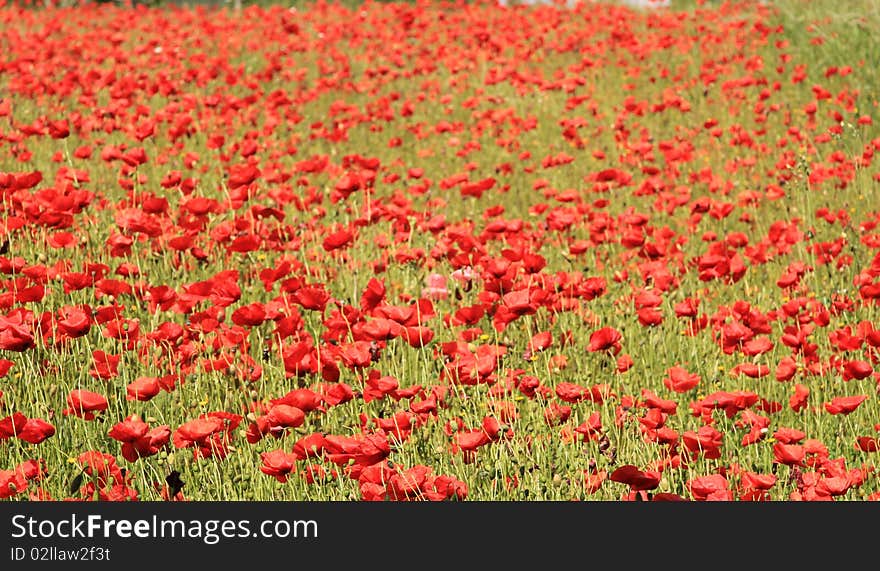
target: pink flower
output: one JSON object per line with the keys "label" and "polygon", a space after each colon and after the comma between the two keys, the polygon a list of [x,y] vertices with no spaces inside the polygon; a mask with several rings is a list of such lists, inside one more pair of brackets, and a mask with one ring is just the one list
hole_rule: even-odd
{"label": "pink flower", "polygon": [[440,300],[448,298],[447,278],[441,274],[431,273],[426,277],[426,286],[423,290],[423,295],[430,299]]}

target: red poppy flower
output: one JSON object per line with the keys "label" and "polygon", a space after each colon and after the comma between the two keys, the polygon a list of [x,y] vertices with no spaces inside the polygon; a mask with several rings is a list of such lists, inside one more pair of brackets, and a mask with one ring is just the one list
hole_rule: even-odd
{"label": "red poppy flower", "polygon": [[806,452],[803,445],[789,444],[785,444],[781,442],[777,442],[773,444],[774,463],[789,465],[802,465],[806,455]]}
{"label": "red poppy flower", "polygon": [[658,308],[647,307],[636,310],[637,320],[642,327],[653,327],[662,324],[663,320],[663,314]]}
{"label": "red poppy flower", "polygon": [[661,478],[661,473],[654,470],[649,470],[643,471],[632,465],[627,464],[614,470],[609,477],[609,480],[627,485],[631,491],[646,491],[654,489],[659,485]]}
{"label": "red poppy flower", "polygon": [[592,440],[599,437],[603,431],[603,427],[601,421],[601,417],[600,412],[596,411],[591,414],[589,418],[573,430],[576,432],[583,435],[583,440],[586,441]]}
{"label": "red poppy flower", "polygon": [[841,414],[846,415],[851,413],[868,398],[866,395],[856,395],[858,396],[836,397],[829,402],[824,403],[824,407],[826,411],[833,415]]}
{"label": "red poppy flower", "polygon": [[234,189],[251,184],[261,176],[261,170],[252,164],[239,164],[237,165],[232,165],[229,169],[227,184],[230,189]]}
{"label": "red poppy flower", "polygon": [[679,366],[675,366],[667,369],[667,373],[668,377],[664,378],[664,385],[668,388],[678,393],[685,393],[697,387],[700,381],[700,376],[695,373],[690,373],[685,369]]}
{"label": "red poppy flower", "polygon": [[843,378],[845,381],[854,380],[860,380],[871,376],[874,371],[872,365],[865,361],[861,360],[855,360],[851,361],[847,361],[843,366]]}
{"label": "red poppy flower", "polygon": [[0,420],[0,440],[18,436],[28,421],[27,417],[23,414],[19,412],[16,412]]}
{"label": "red poppy flower", "polygon": [[777,381],[784,382],[791,380],[797,372],[797,362],[791,357],[785,357],[780,360],[777,366],[775,377]]}
{"label": "red poppy flower", "polygon": [[585,494],[590,495],[595,494],[601,487],[607,478],[607,470],[600,470],[595,472],[585,471],[584,474],[584,482]]}
{"label": "red poppy flower", "polygon": [[773,474],[760,474],[748,471],[743,471],[740,476],[740,485],[747,490],[769,490],[777,483],[777,477]]}
{"label": "red poppy flower", "polygon": [[339,465],[345,465],[353,462],[348,468],[352,477],[357,478],[359,471],[366,467],[381,462],[391,453],[390,444],[386,434],[385,433],[362,434],[352,437],[329,435],[325,437],[325,450],[329,461]]}
{"label": "red poppy flower", "polygon": [[256,327],[262,324],[267,318],[265,307],[262,303],[256,302],[240,307],[231,314],[231,319],[234,324],[246,327]]}
{"label": "red poppy flower", "polygon": [[816,492],[821,495],[834,496],[844,495],[851,486],[851,483],[845,474],[841,476],[822,477],[815,486]]}
{"label": "red poppy flower", "polygon": [[429,480],[430,472],[428,467],[422,465],[418,465],[402,472],[398,472],[391,475],[386,485],[386,494],[388,499],[396,501],[415,499],[420,499],[425,497],[426,485]]}
{"label": "red poppy flower", "polygon": [[144,436],[149,430],[149,426],[136,415],[132,415],[116,425],[109,431],[108,435],[112,438],[121,442],[133,442]]}
{"label": "red poppy flower", "polygon": [[373,361],[373,345],[371,341],[355,341],[354,343],[348,344],[342,347],[340,353],[341,358],[346,367],[353,369],[363,368],[369,366]]}
{"label": "red poppy flower", "polygon": [[324,311],[327,304],[330,299],[330,295],[323,287],[313,286],[306,286],[297,290],[293,295],[293,300],[307,310]]}
{"label": "red poppy flower", "polygon": [[196,419],[189,421],[180,426],[173,434],[173,443],[178,448],[184,448],[203,443],[212,435],[224,430],[225,426],[222,419],[214,417],[201,417]]}
{"label": "red poppy flower", "polygon": [[80,337],[88,333],[91,326],[91,317],[82,307],[69,307],[67,308],[62,308],[60,312],[63,318],[57,321],[58,328],[66,335],[72,338]]}
{"label": "red poppy flower", "polygon": [[157,395],[161,390],[161,386],[158,378],[152,377],[139,377],[127,385],[126,389],[127,395],[127,400],[148,401]]}
{"label": "red poppy flower", "polygon": [[348,229],[342,229],[326,237],[323,241],[322,246],[325,251],[329,252],[343,248],[351,244],[354,240],[354,233]]}
{"label": "red poppy flower", "polygon": [[760,378],[769,375],[770,371],[769,366],[761,364],[761,365],[750,363],[742,363],[733,367],[730,372],[733,375],[738,375],[742,374],[751,378]]}
{"label": "red poppy flower", "polygon": [[468,487],[466,483],[451,476],[440,475],[436,477],[433,484],[436,492],[442,495],[444,499],[464,501],[468,495]]}
{"label": "red poppy flower", "polygon": [[536,352],[544,351],[552,345],[553,341],[552,333],[549,331],[544,331],[533,335],[529,343],[529,351]]}
{"label": "red poppy flower", "polygon": [[314,433],[298,440],[294,445],[293,452],[297,459],[304,459],[309,457],[313,457],[317,458],[322,456],[328,445],[323,435],[319,433]]}
{"label": "red poppy flower", "polygon": [[309,484],[313,484],[332,480],[339,476],[337,470],[328,470],[319,464],[306,464],[300,472],[300,474],[305,481]]}
{"label": "red poppy flower", "polygon": [[272,406],[267,415],[272,425],[287,428],[295,428],[301,426],[305,420],[305,413],[301,410],[295,407],[283,404],[277,404]]}
{"label": "red poppy flower", "polygon": [[32,316],[31,312],[23,309],[17,309],[4,316],[0,315],[0,349],[19,352],[29,349],[34,346],[34,339],[29,322]]}
{"label": "red poppy flower", "polygon": [[21,473],[15,470],[0,470],[0,499],[4,499],[11,498],[26,491],[28,483]]}
{"label": "red poppy flower", "polygon": [[687,431],[682,434],[682,442],[689,451],[694,454],[702,454],[709,459],[719,458],[724,437],[724,435],[712,426],[706,425],[699,428],[698,432]]}
{"label": "red poppy flower", "polygon": [[271,401],[273,405],[282,404],[286,404],[297,408],[306,413],[319,409],[322,405],[323,399],[319,393],[305,388],[300,389],[293,389],[284,396],[278,399],[274,399]]}
{"label": "red poppy flower", "polygon": [[273,450],[273,451],[261,453],[262,464],[260,467],[260,471],[275,478],[282,483],[286,482],[290,474],[295,472],[295,466],[297,458],[294,454],[288,453],[282,450]]}
{"label": "red poppy flower", "polygon": [[17,435],[20,440],[33,444],[38,444],[51,437],[56,433],[55,427],[50,423],[42,419],[36,418],[30,418],[25,424]]}
{"label": "red poppy flower", "polygon": [[473,451],[491,442],[491,440],[487,434],[482,430],[470,430],[472,431],[457,433],[456,436],[456,443],[461,450],[466,451]]}
{"label": "red poppy flower", "polygon": [[562,382],[557,385],[555,391],[557,396],[563,401],[571,403],[576,403],[588,398],[589,393],[589,389],[569,382]]}
{"label": "red poppy flower", "polygon": [[132,415],[114,426],[109,432],[109,436],[122,443],[122,455],[128,462],[135,462],[139,458],[151,456],[155,454],[169,442],[171,435],[170,427],[164,425],[152,429],[136,415]]}
{"label": "red poppy flower", "polygon": [[129,462],[135,462],[138,458],[142,458],[152,456],[156,454],[169,443],[171,436],[170,426],[164,425],[149,430],[143,435],[133,441],[123,443],[121,451],[122,456]]}
{"label": "red poppy flower", "polygon": [[796,429],[784,427],[780,427],[774,432],[773,437],[778,441],[787,444],[799,443],[806,437],[805,433]]}
{"label": "red poppy flower", "polygon": [[16,466],[15,471],[22,475],[27,481],[40,481],[48,475],[48,471],[46,465],[45,460],[40,459],[38,460],[27,460]]}
{"label": "red poppy flower", "polygon": [[266,435],[270,434],[276,438],[280,438],[290,428],[295,428],[302,425],[305,420],[305,413],[301,410],[295,407],[285,404],[275,404],[270,409],[267,414],[257,419],[249,425],[247,432],[247,440],[251,443],[256,443]]}
{"label": "red poppy flower", "polygon": [[605,327],[595,331],[591,334],[587,350],[591,352],[596,352],[609,351],[616,355],[621,349],[621,345],[622,335],[615,329],[611,327]]}
{"label": "red poppy flower", "polygon": [[796,412],[803,410],[806,407],[810,392],[806,386],[799,384],[795,385],[795,392],[789,400],[790,408]]}
{"label": "red poppy flower", "polygon": [[390,418],[373,418],[372,420],[377,427],[385,432],[398,442],[402,442],[407,440],[418,418],[415,415],[406,411],[401,411],[396,413]]}
{"label": "red poppy flower", "polygon": [[647,389],[642,389],[641,394],[642,398],[642,402],[645,407],[658,409],[663,412],[669,414],[675,414],[678,405],[675,401],[663,399]]}
{"label": "red poppy flower", "polygon": [[571,407],[566,405],[560,405],[556,403],[550,403],[544,412],[544,418],[546,423],[550,425],[558,425],[566,422],[572,413]]}
{"label": "red poppy flower", "polygon": [[89,375],[97,379],[109,380],[119,375],[118,368],[121,359],[121,355],[115,355],[106,353],[102,350],[95,350],[92,352],[93,362],[92,367],[89,371]]}
{"label": "red poppy flower", "polygon": [[355,396],[351,386],[343,382],[331,382],[319,385],[321,395],[324,403],[329,407],[336,406],[351,401]]}
{"label": "red poppy flower", "polygon": [[67,404],[68,408],[63,410],[63,414],[68,415],[74,415],[87,420],[94,420],[96,412],[105,411],[108,407],[108,402],[104,396],[94,392],[82,389],[72,390],[67,398]]}
{"label": "red poppy flower", "polygon": [[765,336],[755,337],[744,343],[741,348],[742,352],[748,356],[757,356],[768,352],[773,349],[774,345],[770,338]]}
{"label": "red poppy flower", "polygon": [[402,336],[411,347],[416,348],[420,348],[429,344],[433,339],[435,335],[433,330],[424,326],[410,326],[404,328]]}
{"label": "red poppy flower", "polygon": [[365,402],[371,402],[372,400],[381,399],[399,389],[399,382],[395,377],[387,375],[382,377],[378,371],[372,370],[369,374],[365,382],[364,390],[362,395]]}
{"label": "red poppy flower", "polygon": [[687,485],[695,500],[700,501],[733,501],[733,494],[728,488],[728,482],[726,478],[718,473],[695,478],[689,481]]}
{"label": "red poppy flower", "polygon": [[60,120],[50,121],[47,126],[49,135],[54,139],[64,139],[70,136],[70,130],[68,122],[65,118]]}
{"label": "red poppy flower", "polygon": [[859,450],[865,452],[875,452],[880,450],[880,441],[875,437],[859,436],[861,437],[857,437],[855,447]]}
{"label": "red poppy flower", "polygon": [[88,476],[96,479],[99,486],[103,488],[110,484],[118,484],[124,482],[124,476],[116,461],[114,456],[95,450],[89,450],[80,454],[76,459],[78,464]]}
{"label": "red poppy flower", "polygon": [[673,308],[677,317],[682,318],[693,318],[697,317],[699,307],[701,300],[698,298],[689,297],[682,301],[675,304]]}

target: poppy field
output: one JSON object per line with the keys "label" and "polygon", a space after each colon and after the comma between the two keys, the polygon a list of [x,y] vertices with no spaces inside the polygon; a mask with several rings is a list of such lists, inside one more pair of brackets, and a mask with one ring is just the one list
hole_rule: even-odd
{"label": "poppy field", "polygon": [[528,6],[441,2],[337,4],[324,2],[231,9],[98,5],[37,9],[3,3],[0,15],[0,497],[11,501],[412,500],[858,501],[880,499],[880,311],[880,221],[876,71],[872,66],[880,14],[832,9],[833,3],[696,2],[649,11],[612,3]]}

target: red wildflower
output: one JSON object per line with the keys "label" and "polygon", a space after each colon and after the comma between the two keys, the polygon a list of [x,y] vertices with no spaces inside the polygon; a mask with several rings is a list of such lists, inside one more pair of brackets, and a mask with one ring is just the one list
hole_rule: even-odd
{"label": "red wildflower", "polygon": [[13,497],[25,491],[28,486],[28,482],[20,472],[16,470],[0,470],[0,499],[5,499]]}
{"label": "red wildflower", "polygon": [[873,374],[874,370],[871,364],[862,360],[855,360],[851,361],[847,361],[843,366],[843,378],[845,381],[865,379]]}
{"label": "red wildflower", "polygon": [[89,375],[95,378],[105,380],[109,380],[119,375],[118,368],[121,359],[121,355],[115,355],[106,353],[102,350],[95,350],[92,352],[93,362],[92,367],[89,371]]}
{"label": "red wildflower", "polygon": [[784,357],[778,363],[775,375],[777,381],[783,382],[791,380],[797,372],[797,362],[791,357]]}
{"label": "red wildflower", "polygon": [[728,484],[727,480],[723,475],[717,474],[712,474],[706,476],[698,477],[686,483],[696,501],[733,501],[733,493],[728,488]]}
{"label": "red wildflower", "polygon": [[585,493],[588,495],[592,495],[598,491],[607,478],[607,470],[599,470],[594,472],[586,471],[584,473],[584,483]]}
{"label": "red wildflower", "polygon": [[793,444],[801,442],[807,435],[803,432],[796,429],[784,427],[780,427],[773,433],[773,438],[784,444]]}
{"label": "red wildflower", "polygon": [[720,457],[720,449],[723,444],[724,435],[712,426],[706,425],[699,428],[697,432],[687,431],[682,434],[682,442],[689,451],[695,455],[703,454],[707,458],[712,459]]}
{"label": "red wildflower", "polygon": [[473,451],[491,442],[491,440],[487,434],[482,430],[477,429],[466,432],[461,432],[456,434],[456,443],[461,450],[466,451]]}
{"label": "red wildflower", "polygon": [[282,450],[275,450],[268,452],[261,453],[262,464],[260,467],[260,471],[275,478],[282,483],[286,482],[289,475],[295,472],[295,465],[297,458],[295,454],[288,453]]}
{"label": "red wildflower", "polygon": [[130,462],[135,462],[138,458],[151,456],[155,454],[170,441],[171,433],[170,428],[164,425],[152,429],[136,415],[132,415],[114,426],[109,432],[109,436],[122,443],[122,456]]}
{"label": "red wildflower", "polygon": [[743,471],[740,476],[740,485],[747,490],[769,490],[777,483],[777,477],[773,474],[760,474],[748,471]]}
{"label": "red wildflower", "polygon": [[34,338],[32,332],[30,323],[32,315],[30,311],[23,309],[16,309],[4,316],[0,315],[0,349],[21,352],[29,349],[34,346]]}
{"label": "red wildflower", "polygon": [[4,440],[8,438],[14,437],[19,435],[28,421],[27,417],[23,414],[19,412],[16,412],[0,420],[0,440]]}
{"label": "red wildflower", "polygon": [[148,401],[154,397],[160,392],[161,388],[158,378],[152,377],[139,377],[127,385],[126,389],[127,395],[127,400]]}
{"label": "red wildflower", "polygon": [[621,345],[622,335],[616,329],[609,327],[605,327],[595,331],[591,334],[587,350],[593,352],[609,351],[616,355],[621,349]]}
{"label": "red wildflower", "polygon": [[237,427],[241,420],[240,416],[222,412],[211,412],[183,424],[173,433],[173,445],[178,448],[193,448],[195,457],[210,457],[215,456],[222,459],[226,456],[229,436],[233,430]]}
{"label": "red wildflower", "polygon": [[529,342],[529,351],[536,352],[544,351],[552,345],[553,341],[552,333],[549,331],[544,331],[534,335]]}
{"label": "red wildflower", "polygon": [[351,244],[354,240],[354,233],[348,229],[342,229],[326,237],[322,244],[324,250],[329,252],[343,248]]}
{"label": "red wildflower", "polygon": [[68,408],[63,410],[63,414],[68,415],[74,415],[87,420],[94,420],[96,412],[105,411],[108,407],[108,402],[104,396],[94,392],[82,389],[72,390],[67,398],[67,404]]}
{"label": "red wildflower", "polygon": [[679,366],[675,366],[667,369],[668,376],[663,381],[666,387],[678,393],[685,393],[697,387],[700,381],[700,376],[695,373],[690,373],[685,369]]}
{"label": "red wildflower", "polygon": [[293,452],[297,459],[304,459],[310,457],[321,457],[328,445],[323,435],[319,433],[315,433],[301,438],[293,445]]}
{"label": "red wildflower", "polygon": [[773,444],[774,459],[774,463],[789,465],[802,465],[806,454],[804,446],[793,444],[785,444],[781,442],[777,442]]}
{"label": "red wildflower", "polygon": [[795,391],[793,395],[789,400],[789,404],[792,410],[798,412],[802,410],[806,407],[810,391],[806,386],[799,384],[795,385]]}
{"label": "red wildflower", "polygon": [[880,450],[880,441],[875,437],[861,436],[857,437],[855,447],[858,450],[865,452],[875,452]]}
{"label": "red wildflower", "polygon": [[646,491],[654,489],[659,485],[661,478],[661,472],[650,470],[643,471],[632,465],[624,465],[614,470],[609,477],[609,480],[627,485],[631,491]]}
{"label": "red wildflower", "polygon": [[246,327],[256,327],[262,324],[267,319],[267,314],[264,304],[256,302],[238,308],[231,314],[231,319],[234,324]]}
{"label": "red wildflower", "polygon": [[544,418],[546,423],[550,425],[558,425],[566,422],[572,413],[571,407],[566,405],[560,405],[556,403],[550,403],[544,412]]}
{"label": "red wildflower", "polygon": [[270,434],[275,438],[279,438],[290,428],[295,428],[302,425],[305,420],[305,413],[301,410],[295,407],[285,404],[275,404],[269,410],[267,414],[258,418],[248,426],[247,435],[248,442],[255,443],[262,439],[265,435]]}
{"label": "red wildflower", "polygon": [[846,415],[850,414],[862,403],[869,398],[865,395],[856,395],[858,396],[836,397],[829,402],[824,403],[824,407],[826,411],[833,415],[841,414]]}
{"label": "red wildflower", "polygon": [[56,433],[56,429],[52,424],[42,419],[36,418],[27,419],[27,421],[18,434],[19,439],[32,444],[39,444]]}
{"label": "red wildflower", "polygon": [[67,336],[73,338],[79,337],[87,334],[91,326],[91,317],[82,307],[67,307],[61,309],[59,313],[62,315],[62,319],[57,321],[58,328]]}

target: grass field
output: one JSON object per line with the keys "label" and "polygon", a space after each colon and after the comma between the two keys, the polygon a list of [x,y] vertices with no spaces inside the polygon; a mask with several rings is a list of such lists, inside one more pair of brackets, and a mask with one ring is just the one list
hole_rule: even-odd
{"label": "grass field", "polygon": [[216,10],[181,7],[0,8],[0,364],[0,497],[15,500],[708,500],[857,501],[878,499],[880,231],[875,154],[879,150],[877,45],[880,3],[781,0],[777,2],[673,2],[668,9],[642,11],[611,3],[501,7],[482,3],[304,3]]}

